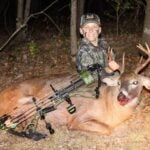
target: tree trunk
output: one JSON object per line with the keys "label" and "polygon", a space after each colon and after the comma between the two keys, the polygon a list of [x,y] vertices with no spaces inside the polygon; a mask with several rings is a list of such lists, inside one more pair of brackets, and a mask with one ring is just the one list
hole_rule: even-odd
{"label": "tree trunk", "polygon": [[[21,27],[26,21],[30,14],[30,12],[31,0],[18,0],[17,15],[16,29],[22,28]],[[27,38],[27,27],[25,28],[18,34],[16,38],[17,38],[16,41],[25,41]]]}
{"label": "tree trunk", "polygon": [[24,4],[24,0],[18,0],[17,13],[17,17],[16,22],[17,20],[16,25],[16,29],[21,28],[19,27],[23,24],[24,16],[24,9],[23,11]]}
{"label": "tree trunk", "polygon": [[[84,10],[85,0],[78,0],[77,3],[77,29],[79,29],[80,25],[80,19],[84,12]],[[78,35],[79,35],[79,31],[77,30]]]}
{"label": "tree trunk", "polygon": [[78,28],[76,26],[77,22],[76,24],[77,14],[77,0],[71,0],[71,21],[70,26],[71,40],[71,52],[72,60],[75,61],[75,57],[77,50],[77,37],[76,30],[77,32],[76,28]]}
{"label": "tree trunk", "polygon": [[30,14],[30,12],[31,0],[26,0],[25,10],[24,17],[24,23],[29,16]]}
{"label": "tree trunk", "polygon": [[147,0],[147,4],[145,14],[144,26],[143,33],[143,42],[147,42],[150,46],[150,0]]}

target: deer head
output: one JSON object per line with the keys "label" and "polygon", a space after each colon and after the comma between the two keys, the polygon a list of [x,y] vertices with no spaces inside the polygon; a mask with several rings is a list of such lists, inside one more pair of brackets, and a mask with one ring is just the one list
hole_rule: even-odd
{"label": "deer head", "polygon": [[[150,90],[150,78],[140,75],[139,73],[149,64],[150,60],[150,49],[148,45],[146,44],[145,43],[146,48],[145,48],[140,44],[136,46],[142,51],[148,55],[148,57],[145,61],[144,63],[140,63],[143,62],[141,60],[137,67],[133,72],[128,73],[124,72],[124,69],[122,71],[119,77],[114,79],[114,78],[111,79],[105,78],[104,81],[108,86],[117,86],[119,90],[119,93],[117,97],[118,102],[122,105],[126,105],[126,104],[134,106],[136,106],[139,101],[140,100],[138,100],[143,87],[144,87],[149,90]],[[123,67],[121,68],[124,68],[124,56],[123,55],[123,60],[122,65]]]}

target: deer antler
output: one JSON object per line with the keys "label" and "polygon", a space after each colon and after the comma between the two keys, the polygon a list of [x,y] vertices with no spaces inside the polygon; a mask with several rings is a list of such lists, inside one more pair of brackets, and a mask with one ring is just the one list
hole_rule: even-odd
{"label": "deer antler", "polygon": [[125,69],[125,51],[122,56],[122,62],[120,71],[121,75],[124,71]]}
{"label": "deer antler", "polygon": [[140,44],[136,46],[142,51],[148,55],[148,57],[146,61],[142,64],[140,64],[140,66],[136,68],[135,73],[139,73],[143,68],[149,64],[150,60],[150,49],[147,43],[145,43],[146,48],[145,48]]}
{"label": "deer antler", "polygon": [[111,61],[113,60],[113,49],[109,47],[108,50],[108,60]]}

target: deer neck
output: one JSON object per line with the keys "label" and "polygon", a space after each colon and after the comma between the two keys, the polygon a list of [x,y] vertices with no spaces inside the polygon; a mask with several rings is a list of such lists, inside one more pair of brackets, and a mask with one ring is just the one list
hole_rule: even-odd
{"label": "deer neck", "polygon": [[135,109],[135,102],[139,101],[137,100],[135,100],[129,104],[123,106],[122,104],[121,106],[117,99],[118,93],[119,93],[119,89],[116,87],[106,87],[103,92],[103,98],[99,100],[102,102],[100,102],[101,108],[105,114],[105,115],[108,119],[108,124],[111,124],[115,126],[115,125],[120,123],[122,119],[123,120],[127,120],[125,119],[128,118],[132,113]]}

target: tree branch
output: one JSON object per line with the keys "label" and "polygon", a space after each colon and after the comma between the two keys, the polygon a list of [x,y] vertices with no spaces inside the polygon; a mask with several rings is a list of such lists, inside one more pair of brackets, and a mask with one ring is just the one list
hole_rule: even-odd
{"label": "tree branch", "polygon": [[[6,48],[6,47],[11,41],[21,30],[27,26],[27,24],[31,18],[32,18],[39,15],[44,14],[45,15],[44,11],[45,12],[46,11],[51,7],[57,2],[59,1],[57,0],[56,0],[49,5],[43,10],[39,12],[32,14],[27,18],[26,19],[25,21],[18,29],[13,32],[13,33],[4,44],[0,47],[0,51],[1,51]],[[53,23],[55,22],[51,19],[49,18],[52,22],[53,21],[52,23]]]}
{"label": "tree branch", "polygon": [[62,31],[59,27],[55,22],[47,13],[43,12],[44,15],[56,26],[57,30],[61,33]]}

